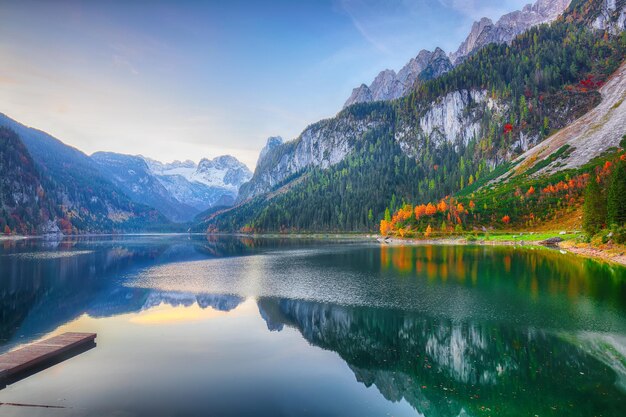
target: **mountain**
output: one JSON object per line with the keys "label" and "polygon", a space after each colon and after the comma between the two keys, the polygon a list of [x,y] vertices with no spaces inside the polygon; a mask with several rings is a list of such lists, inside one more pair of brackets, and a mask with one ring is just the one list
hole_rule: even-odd
{"label": "mountain", "polygon": [[150,171],[155,177],[175,199],[184,204],[193,208],[195,215],[216,205],[231,205],[238,196],[240,186],[251,179],[252,174],[246,165],[231,156],[226,155],[210,159],[202,159],[197,165],[191,161],[163,163],[147,158],[143,158],[147,164]]}
{"label": "mountain", "polygon": [[269,151],[270,151],[274,148],[279,146],[283,144],[284,142],[283,138],[279,136],[275,136],[273,137],[269,137],[266,142],[266,144],[262,149],[260,152],[259,156],[259,160],[263,159]]}
{"label": "mountain", "polygon": [[468,36],[455,52],[450,54],[450,59],[453,64],[457,65],[473,53],[483,47],[491,43],[509,43],[518,35],[539,24],[552,22],[565,11],[571,2],[571,0],[538,0],[532,5],[528,4],[522,10],[509,13],[503,16],[494,24],[492,20],[486,17],[474,23]]}
{"label": "mountain", "polygon": [[[425,50],[420,51],[418,55],[410,60],[397,74],[392,70],[388,69],[381,71],[369,86],[365,84],[353,89],[352,93],[345,103],[344,108],[357,103],[396,99],[405,96],[416,87],[416,83],[436,78],[449,71],[477,50],[491,43],[509,43],[518,35],[539,24],[552,22],[566,10],[572,0],[538,0],[533,4],[528,4],[520,11],[515,11],[504,15],[494,24],[492,20],[485,17],[474,23],[469,34],[456,51],[448,56],[442,49],[437,48],[432,52]],[[600,16],[595,24],[599,29],[609,21],[616,22],[623,27],[626,16],[615,18],[610,10],[616,10],[616,2],[612,0],[605,0],[605,12]]]}
{"label": "mountain", "polygon": [[[0,114],[0,125],[13,131],[25,146],[33,160],[43,188],[58,213],[59,222],[64,233],[85,232],[105,232],[141,230],[169,223],[158,211],[144,205],[133,202],[102,173],[98,164],[82,152],[41,131],[23,125],[11,119],[4,114]],[[36,217],[28,228],[41,230],[46,228]]]}
{"label": "mountain", "polygon": [[197,210],[177,200],[171,193],[158,179],[150,169],[142,157],[106,152],[97,152],[90,157],[98,164],[102,172],[130,198],[135,202],[155,208],[173,222],[184,222],[190,220],[197,214]]}
{"label": "mountain", "polygon": [[15,132],[5,127],[0,127],[0,233],[33,234],[51,232],[56,232],[60,230],[57,224],[57,212],[41,182],[40,176],[28,151]]}
{"label": "mountain", "polygon": [[418,55],[410,60],[397,74],[392,70],[387,69],[379,73],[372,83],[368,86],[364,84],[354,89],[351,95],[345,103],[344,108],[357,103],[396,99],[404,96],[414,87],[416,82],[423,81],[438,77],[452,69],[452,65],[450,61],[443,50],[437,48],[432,52],[425,50],[420,51]]}
{"label": "mountain", "polygon": [[[567,169],[577,168],[585,165],[593,159],[605,154],[611,150],[618,148],[626,132],[626,62],[598,90],[602,97],[602,101],[593,109],[542,142],[542,146],[529,149],[512,162],[517,166],[516,175],[532,167],[537,162],[545,161],[541,168],[535,171],[534,175],[548,174]],[[549,158],[565,146],[569,150],[556,158]]]}
{"label": "mountain", "polygon": [[135,202],[148,205],[157,209],[173,222],[188,222],[201,212],[216,206],[231,206],[237,196],[240,185],[249,180],[252,175],[248,168],[232,156],[220,156],[211,160],[203,159],[197,165],[192,161],[164,163],[141,156],[135,156],[105,152],[96,152],[91,157],[106,175]]}
{"label": "mountain", "polygon": [[626,9],[623,1],[613,0],[603,0],[599,6],[599,11],[592,24],[595,29],[606,30],[613,34],[618,34],[626,29]]}
{"label": "mountain", "polygon": [[492,43],[474,52],[452,70],[438,77],[420,83],[402,99],[355,104],[344,109],[334,117],[309,125],[296,140],[267,146],[258,162],[252,179],[241,187],[239,198],[233,208],[208,215],[197,226],[198,230],[293,231],[373,230],[387,208],[393,212],[405,202],[436,201],[494,176],[508,163],[591,110],[603,100],[600,88],[619,67],[626,55],[624,38],[590,28],[601,12],[600,0],[579,0],[569,8],[565,16],[549,25],[534,26],[508,43]]}

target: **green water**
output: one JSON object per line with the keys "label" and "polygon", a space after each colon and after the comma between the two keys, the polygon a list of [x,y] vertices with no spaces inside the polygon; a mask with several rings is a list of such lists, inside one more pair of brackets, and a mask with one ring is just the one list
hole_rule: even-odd
{"label": "green water", "polygon": [[450,416],[509,415],[622,416],[626,407],[626,269],[583,259],[552,250],[505,247],[455,246],[390,247],[367,242],[169,236],[96,238],[50,242],[35,240],[5,243],[0,252],[0,352],[63,331],[97,331],[97,347],[0,389],[0,402],[61,407],[49,408],[0,405],[0,415],[15,416],[193,416],[197,415],[312,416]]}

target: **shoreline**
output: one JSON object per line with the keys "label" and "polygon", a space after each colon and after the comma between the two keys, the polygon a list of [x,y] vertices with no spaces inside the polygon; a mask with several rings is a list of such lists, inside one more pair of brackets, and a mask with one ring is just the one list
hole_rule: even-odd
{"label": "shoreline", "polygon": [[578,243],[571,239],[548,245],[542,240],[489,240],[479,239],[470,241],[462,237],[447,237],[428,239],[421,239],[392,237],[384,238],[376,235],[375,239],[382,244],[402,246],[400,245],[466,245],[489,246],[509,246],[532,247],[539,247],[563,251],[584,258],[607,262],[622,266],[626,266],[626,250],[618,246],[609,248],[595,247],[588,243]]}
{"label": "shoreline", "polygon": [[[278,233],[257,234],[235,233],[217,233],[213,234],[199,233],[165,233],[147,232],[149,233],[95,234],[90,234],[63,236],[54,236],[55,238],[76,237],[147,236],[171,236],[192,235],[267,238],[314,239],[361,240],[376,242],[382,245],[459,245],[502,246],[541,247],[564,251],[580,257],[626,266],[626,247],[615,245],[611,245],[603,247],[593,246],[589,243],[578,243],[573,238],[577,233],[564,234],[560,233],[522,232],[518,234],[511,234],[513,239],[508,238],[509,234],[503,234],[500,240],[497,235],[492,235],[491,239],[477,238],[470,240],[462,236],[450,236],[425,239],[393,237],[383,237],[377,234],[371,233],[291,233],[282,234]],[[33,236],[13,235],[6,236],[0,235],[0,241],[17,241],[31,239],[49,239],[50,235],[37,235]],[[550,244],[545,243],[546,238],[564,236],[561,242]],[[533,237],[541,237],[541,239],[533,239]]]}

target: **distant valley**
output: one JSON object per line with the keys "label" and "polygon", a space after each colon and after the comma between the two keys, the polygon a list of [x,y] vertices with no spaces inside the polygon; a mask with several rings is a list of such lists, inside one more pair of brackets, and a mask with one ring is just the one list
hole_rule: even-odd
{"label": "distant valley", "polygon": [[0,113],[0,127],[4,128],[2,136],[2,163],[0,167],[2,193],[0,223],[3,232],[23,234],[147,231],[172,230],[173,223],[191,222],[197,214],[213,207],[226,207],[232,205],[237,196],[240,185],[249,180],[252,174],[246,166],[231,156],[223,156],[212,159],[202,159],[199,164],[189,161],[164,164],[144,157],[102,152],[89,156],[42,131],[25,126]]}

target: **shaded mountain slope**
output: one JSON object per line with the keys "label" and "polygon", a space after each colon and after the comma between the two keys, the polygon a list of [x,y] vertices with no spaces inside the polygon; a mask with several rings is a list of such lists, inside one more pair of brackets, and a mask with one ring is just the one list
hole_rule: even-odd
{"label": "shaded mountain slope", "polygon": [[146,227],[169,223],[157,210],[143,205],[134,203],[102,173],[96,163],[82,152],[41,131],[27,127],[11,119],[4,114],[0,114],[0,126],[8,127],[16,133],[24,144],[32,157],[44,187],[50,199],[59,210],[59,215],[64,221],[64,232],[82,232],[140,230]]}
{"label": "shaded mountain slope", "polygon": [[152,173],[144,159],[140,157],[107,152],[96,152],[91,157],[98,164],[102,172],[130,198],[135,202],[155,208],[173,222],[183,222],[192,219],[197,212],[195,209],[177,200],[171,194]]}
{"label": "shaded mountain slope", "polygon": [[15,132],[5,127],[0,127],[0,233],[32,234],[58,231],[56,209],[49,199],[46,191],[42,185],[39,174],[28,151]]}

